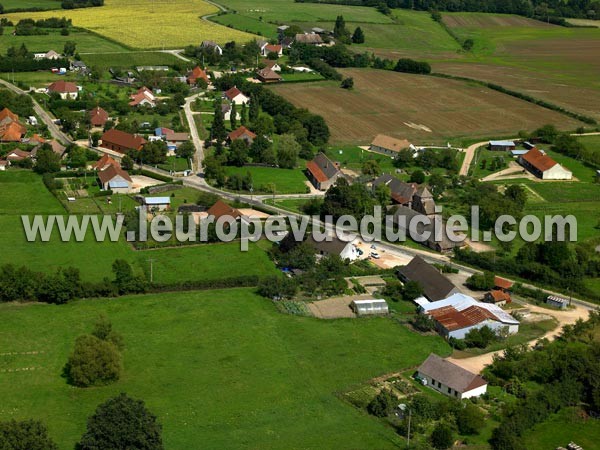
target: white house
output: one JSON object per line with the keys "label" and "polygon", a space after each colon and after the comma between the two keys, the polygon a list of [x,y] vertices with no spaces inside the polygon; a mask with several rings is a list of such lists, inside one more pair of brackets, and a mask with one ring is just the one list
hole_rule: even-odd
{"label": "white house", "polygon": [[206,40],[201,43],[201,48],[206,49],[212,50],[214,52],[222,56],[223,52],[223,51],[222,47],[217,44],[217,43],[213,41]]}
{"label": "white house", "polygon": [[417,377],[424,384],[445,395],[456,398],[460,400],[474,397],[478,397],[486,393],[487,389],[487,382],[479,375],[469,371],[432,353],[417,370]]}
{"label": "white house", "polygon": [[10,161],[6,160],[0,160],[0,171],[5,171],[10,165]]}
{"label": "white house", "polygon": [[228,100],[233,103],[237,105],[248,104],[251,99],[245,95],[235,86],[230,89],[224,92],[223,96]]}
{"label": "white house", "polygon": [[516,334],[519,329],[519,321],[496,305],[477,301],[470,296],[460,293],[455,293],[444,299],[430,303],[426,298],[422,297],[415,300],[421,313],[429,315],[435,322],[439,333],[446,338],[464,339],[471,330],[487,326],[496,332],[505,332],[509,334]]}
{"label": "white house", "polygon": [[74,100],[77,99],[79,93],[79,89],[77,85],[71,82],[60,80],[49,85],[46,91],[49,94],[54,93],[58,93],[63,100],[70,99]]}
{"label": "white house", "polygon": [[388,314],[389,311],[387,302],[383,299],[368,299],[364,300],[356,300],[352,301],[351,306],[352,310],[359,316],[378,315],[383,315]]}
{"label": "white house", "polygon": [[319,256],[339,255],[343,259],[347,259],[351,261],[358,259],[359,255],[356,246],[351,242],[342,240],[335,235],[329,237],[322,241],[316,241],[312,235],[305,241],[312,247],[313,247]]}

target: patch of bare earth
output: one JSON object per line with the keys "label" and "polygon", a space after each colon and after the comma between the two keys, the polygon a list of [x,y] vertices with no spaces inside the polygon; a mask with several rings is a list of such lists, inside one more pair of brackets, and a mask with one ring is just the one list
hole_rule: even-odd
{"label": "patch of bare earth", "polygon": [[547,123],[551,123],[562,129],[575,129],[580,123],[561,114],[477,85],[454,80],[369,69],[343,69],[343,76],[354,78],[354,89],[350,91],[339,88],[338,84],[330,82],[294,84],[272,86],[273,90],[298,106],[306,108],[323,116],[329,125],[334,143],[369,143],[376,134],[382,133],[419,142],[444,142],[445,138],[462,136],[479,137],[510,134],[522,129],[531,131]]}

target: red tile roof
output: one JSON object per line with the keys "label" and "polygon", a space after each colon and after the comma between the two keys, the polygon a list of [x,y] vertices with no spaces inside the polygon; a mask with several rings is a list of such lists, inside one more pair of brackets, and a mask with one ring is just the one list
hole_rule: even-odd
{"label": "red tile roof", "polygon": [[541,151],[536,148],[534,148],[522,156],[523,160],[527,162],[527,163],[541,172],[545,172],[555,166],[558,163]]}
{"label": "red tile roof", "polygon": [[498,289],[497,289],[490,291],[490,294],[495,303],[504,302],[510,303],[511,299],[510,294]]}
{"label": "red tile roof", "polygon": [[494,280],[494,285],[499,288],[504,289],[509,289],[513,286],[513,282],[501,277],[495,275]]}
{"label": "red tile roof", "polygon": [[102,135],[101,139],[103,143],[108,142],[124,148],[129,149],[139,150],[147,141],[140,136],[134,135],[119,130],[113,129],[109,129]]}
{"label": "red tile roof", "polygon": [[480,323],[488,319],[499,320],[491,312],[484,308],[474,305],[460,311],[456,310],[453,306],[448,306],[429,311],[431,317],[449,331],[452,331],[472,326]]}
{"label": "red tile roof", "polygon": [[119,163],[109,155],[105,153],[92,167],[93,170],[102,170],[106,168],[110,165],[112,165],[116,166],[120,168],[121,167]]}
{"label": "red tile roof", "polygon": [[190,73],[188,76],[188,82],[191,84],[195,83],[198,79],[203,79],[208,83],[210,82],[209,78],[207,74],[203,69],[198,66],[196,66]]}
{"label": "red tile roof", "polygon": [[98,172],[98,177],[103,184],[107,183],[116,177],[119,176],[132,183],[132,180],[127,172],[120,168],[120,166],[111,164],[103,170]]}
{"label": "red tile roof", "polygon": [[109,117],[108,113],[102,108],[98,106],[97,107],[91,110],[89,116],[90,114],[90,121],[93,126],[104,126]]}
{"label": "red tile roof", "polygon": [[210,208],[209,208],[207,212],[208,216],[214,216],[215,220],[216,220],[223,216],[236,218],[242,217],[242,214],[236,209],[227,204],[221,200],[219,200]]}
{"label": "red tile roof", "polygon": [[247,129],[245,126],[240,126],[240,127],[233,131],[228,134],[229,139],[232,141],[239,139],[245,136],[249,137],[250,139],[254,139],[257,137],[256,134]]}
{"label": "red tile roof", "polygon": [[9,142],[19,142],[26,133],[26,128],[18,122],[10,122],[10,123],[0,128],[0,141]]}
{"label": "red tile roof", "polygon": [[265,50],[268,54],[270,52],[281,53],[282,49],[282,46],[280,45],[275,45],[269,44],[265,46]]}
{"label": "red tile roof", "polygon": [[48,91],[52,92],[65,93],[74,93],[78,92],[77,85],[71,82],[60,80],[53,83],[48,87]]}
{"label": "red tile roof", "polygon": [[230,100],[232,100],[237,96],[241,94],[243,95],[243,93],[235,86],[230,89],[224,92],[225,97],[226,97]]}
{"label": "red tile roof", "polygon": [[308,170],[312,175],[318,182],[325,182],[329,179],[314,160],[313,160],[306,162],[306,166]]}
{"label": "red tile roof", "polygon": [[19,117],[17,115],[7,108],[5,108],[0,111],[0,121],[3,121],[8,118],[12,121],[18,121]]}

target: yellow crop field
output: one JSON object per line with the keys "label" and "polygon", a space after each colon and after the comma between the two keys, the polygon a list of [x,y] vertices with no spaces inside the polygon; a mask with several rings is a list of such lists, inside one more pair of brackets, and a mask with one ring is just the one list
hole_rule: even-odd
{"label": "yellow crop field", "polygon": [[202,40],[211,40],[221,43],[231,41],[246,42],[255,37],[250,34],[235,30],[203,20],[202,16],[218,12],[218,8],[201,0],[105,0],[105,6],[72,10],[65,10],[8,14],[4,16],[14,22],[24,18],[36,19],[60,16],[70,18],[75,26],[88,29],[98,34],[119,42],[127,46],[140,49],[179,48],[192,44],[198,45]]}

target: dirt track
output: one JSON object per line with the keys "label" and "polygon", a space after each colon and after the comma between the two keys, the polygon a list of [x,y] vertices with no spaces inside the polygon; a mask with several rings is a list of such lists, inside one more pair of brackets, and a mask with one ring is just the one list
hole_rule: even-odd
{"label": "dirt track", "polygon": [[[588,315],[589,309],[576,305],[574,309],[562,311],[556,310],[552,310],[533,305],[526,305],[531,312],[544,314],[553,316],[558,320],[559,324],[555,329],[547,333],[543,336],[530,341],[529,344],[532,345],[540,339],[545,338],[552,340],[560,333],[561,329],[564,325],[575,323],[579,318],[586,319]],[[450,357],[446,359],[470,371],[478,373],[482,371],[484,367],[492,363],[494,355],[503,353],[499,351],[467,358],[458,359]]]}

